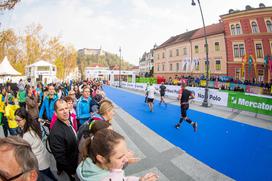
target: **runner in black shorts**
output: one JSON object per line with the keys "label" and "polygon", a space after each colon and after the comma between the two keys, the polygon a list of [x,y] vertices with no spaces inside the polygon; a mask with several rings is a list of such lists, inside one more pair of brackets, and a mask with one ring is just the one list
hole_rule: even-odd
{"label": "runner in black shorts", "polygon": [[180,91],[179,90],[179,94],[178,98],[180,101],[181,112],[181,116],[179,121],[180,122],[175,125],[176,128],[180,128],[181,125],[183,121],[184,120],[193,126],[195,133],[197,130],[197,126],[198,128],[197,122],[193,122],[190,118],[187,117],[187,111],[189,108],[189,99],[193,99],[194,97],[193,93],[185,88],[186,87],[185,83],[182,83],[182,87]]}
{"label": "runner in black shorts", "polygon": [[161,105],[161,103],[164,103],[166,107],[167,105],[164,99],[166,87],[164,84],[164,82],[161,82],[161,84],[159,88],[160,88],[160,101],[159,105]]}

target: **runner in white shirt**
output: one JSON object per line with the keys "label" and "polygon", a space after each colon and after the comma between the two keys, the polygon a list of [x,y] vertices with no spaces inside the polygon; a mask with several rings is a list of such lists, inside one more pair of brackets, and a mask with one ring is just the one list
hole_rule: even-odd
{"label": "runner in white shirt", "polygon": [[151,84],[153,83],[151,83],[147,90],[148,94],[147,96],[147,100],[150,112],[153,112],[154,103],[155,91],[155,87]]}

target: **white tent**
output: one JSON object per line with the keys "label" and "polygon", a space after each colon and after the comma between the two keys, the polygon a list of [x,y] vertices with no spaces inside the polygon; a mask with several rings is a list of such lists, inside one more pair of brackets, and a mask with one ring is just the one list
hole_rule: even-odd
{"label": "white tent", "polygon": [[0,76],[17,76],[22,74],[20,73],[13,68],[8,60],[6,56],[5,56],[3,60],[0,65]]}
{"label": "white tent", "polygon": [[41,67],[39,66],[43,67],[44,66],[53,67],[56,65],[51,64],[48,62],[44,60],[39,60],[41,61],[38,61],[30,65],[26,66],[27,67]]}

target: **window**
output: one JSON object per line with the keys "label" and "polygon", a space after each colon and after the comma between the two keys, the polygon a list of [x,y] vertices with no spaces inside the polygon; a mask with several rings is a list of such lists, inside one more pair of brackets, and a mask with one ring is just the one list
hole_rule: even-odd
{"label": "window", "polygon": [[234,57],[237,58],[239,57],[239,47],[236,43],[236,45],[234,45]]}
{"label": "window", "polygon": [[157,70],[158,71],[160,71],[160,65],[158,63]]}
{"label": "window", "polygon": [[199,61],[197,61],[195,66],[195,70],[199,71]]}
{"label": "window", "polygon": [[205,70],[206,72],[207,70],[207,63],[209,67],[209,62],[205,60],[205,68],[204,66]]}
{"label": "window", "polygon": [[187,48],[185,48],[187,47],[183,48],[183,55],[187,55]]}
{"label": "window", "polygon": [[271,53],[272,55],[272,42],[270,42],[270,47]]}
{"label": "window", "polygon": [[239,35],[241,34],[241,31],[240,24],[236,24],[236,34]]}
{"label": "window", "polygon": [[157,55],[157,59],[159,60],[160,59],[160,55],[158,53]]}
{"label": "window", "polygon": [[264,70],[262,69],[258,69],[258,81],[260,82],[264,81]]}
{"label": "window", "polygon": [[[236,68],[235,71],[235,79],[240,79],[242,75],[243,76],[242,74],[241,76],[241,68]],[[245,70],[245,72],[246,72],[246,71]],[[245,77],[245,76],[244,75],[244,77]]]}
{"label": "window", "polygon": [[234,35],[236,34],[235,27],[234,25],[231,25],[231,34]]}
{"label": "window", "polygon": [[169,51],[169,56],[172,57],[172,50]]}
{"label": "window", "polygon": [[220,60],[216,60],[216,70],[221,70],[221,61]]}
{"label": "window", "polygon": [[164,71],[165,67],[164,63],[162,66],[162,71]]}
{"label": "window", "polygon": [[259,58],[263,58],[263,56],[262,45],[259,43],[257,43],[256,46],[256,57]]}
{"label": "window", "polygon": [[267,20],[266,22],[267,30],[268,32],[272,32],[272,24],[270,20]]}
{"label": "window", "polygon": [[239,44],[239,48],[240,52],[238,53],[240,53],[240,57],[243,57],[245,55],[244,44]]}
{"label": "window", "polygon": [[39,71],[49,71],[49,68],[51,67],[45,66],[38,66],[37,69]]}
{"label": "window", "polygon": [[195,45],[195,52],[196,54],[199,53],[199,49],[198,45]]}
{"label": "window", "polygon": [[179,49],[176,49],[176,56],[179,56]]}
{"label": "window", "polygon": [[220,49],[219,42],[215,42],[215,51],[220,51]]}
{"label": "window", "polygon": [[162,58],[165,58],[165,53],[163,51],[162,56]]}
{"label": "window", "polygon": [[245,53],[244,44],[234,44],[233,47],[234,57],[237,58],[243,57]]}
{"label": "window", "polygon": [[242,34],[242,32],[241,27],[239,23],[235,24],[237,25],[232,24],[230,27],[231,31],[231,35],[238,35]]}
{"label": "window", "polygon": [[172,71],[172,64],[170,64],[169,71]]}
{"label": "window", "polygon": [[179,63],[176,63],[176,71],[179,71]]}
{"label": "window", "polygon": [[205,53],[207,50],[208,52],[208,43],[206,47],[206,44],[204,44]]}
{"label": "window", "polygon": [[251,24],[253,34],[254,33],[258,33],[258,31],[259,33],[257,24],[254,20]]}

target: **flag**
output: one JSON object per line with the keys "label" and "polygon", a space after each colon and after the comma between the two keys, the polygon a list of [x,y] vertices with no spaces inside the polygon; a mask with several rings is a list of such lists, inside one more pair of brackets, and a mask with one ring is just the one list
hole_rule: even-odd
{"label": "flag", "polygon": [[251,75],[251,71],[253,60],[251,54],[248,59],[248,71],[249,77],[248,75],[249,79]]}
{"label": "flag", "polygon": [[247,60],[247,55],[244,55],[242,59],[242,63],[241,72],[241,77],[242,77],[246,76],[244,74],[245,65]]}

